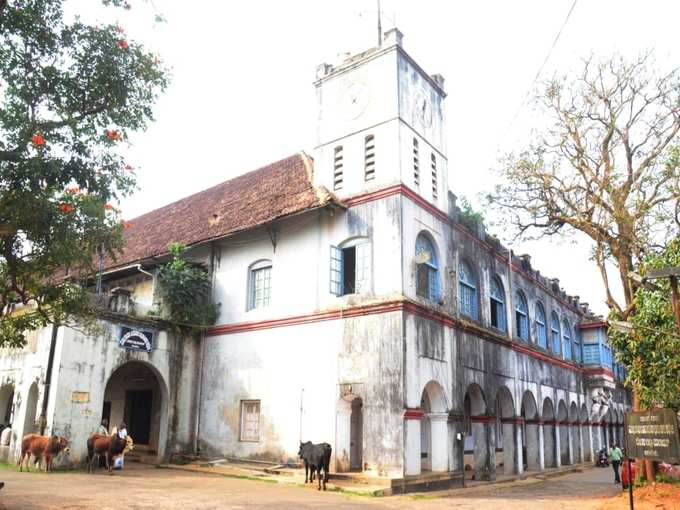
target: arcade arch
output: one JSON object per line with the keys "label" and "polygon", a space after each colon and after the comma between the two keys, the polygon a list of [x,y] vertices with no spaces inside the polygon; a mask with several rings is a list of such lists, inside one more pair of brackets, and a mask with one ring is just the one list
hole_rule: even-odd
{"label": "arcade arch", "polygon": [[420,407],[423,414],[420,429],[421,471],[443,472],[448,471],[448,408],[444,391],[441,385],[437,382],[432,380],[427,383],[422,393]]}

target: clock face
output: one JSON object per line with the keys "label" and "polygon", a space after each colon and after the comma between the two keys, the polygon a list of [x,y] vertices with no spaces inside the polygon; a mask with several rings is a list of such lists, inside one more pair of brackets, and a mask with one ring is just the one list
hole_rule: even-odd
{"label": "clock face", "polygon": [[346,120],[352,120],[358,118],[365,110],[370,100],[370,92],[369,87],[363,82],[356,81],[348,83],[341,95],[340,102],[341,113]]}
{"label": "clock face", "polygon": [[413,108],[413,116],[415,121],[425,128],[429,128],[432,123],[432,108],[429,100],[426,94],[421,90],[416,93]]}

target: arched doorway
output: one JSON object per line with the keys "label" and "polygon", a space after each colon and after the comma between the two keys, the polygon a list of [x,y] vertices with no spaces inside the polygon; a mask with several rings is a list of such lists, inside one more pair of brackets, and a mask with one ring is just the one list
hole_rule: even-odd
{"label": "arched doorway", "polygon": [[435,381],[429,381],[422,392],[420,406],[423,413],[420,430],[421,441],[421,471],[429,470],[435,472],[443,472],[448,471],[448,427],[447,423],[448,413],[446,399],[441,385]]}
{"label": "arched doorway", "polygon": [[540,448],[538,426],[538,412],[535,398],[532,392],[528,390],[523,395],[521,410],[521,415],[524,422],[523,426],[522,441],[524,453],[523,457],[525,464],[527,470],[541,470],[540,459]]}
{"label": "arched doorway", "polygon": [[359,471],[363,470],[363,400],[357,394],[349,393],[342,396],[339,400],[337,406],[336,431],[336,469],[338,472]]}
{"label": "arched doorway", "polygon": [[[491,449],[495,450],[495,441],[488,432],[489,426],[488,420],[486,415],[487,403],[482,389],[476,384],[471,384],[467,389],[464,400],[464,424],[466,436],[465,441],[465,465],[472,465],[474,480],[487,480],[496,474],[490,472],[492,468],[491,457]],[[492,467],[495,471],[495,460]]]}
{"label": "arched doorway", "polygon": [[14,386],[11,384],[5,384],[0,389],[0,424],[7,426],[13,423],[14,419],[13,412],[14,414]]}
{"label": "arched doorway", "polygon": [[544,423],[543,425],[544,445],[544,464],[546,468],[556,466],[555,443],[555,420],[554,407],[551,398],[545,398],[543,405],[541,418]]}
{"label": "arched doorway", "polygon": [[24,424],[23,425],[22,437],[28,434],[39,432],[36,425],[36,421],[38,401],[38,396],[39,392],[37,383],[34,382],[30,387],[26,400]]}
{"label": "arched doorway", "polygon": [[122,422],[126,422],[128,433],[132,438],[138,451],[151,455],[162,452],[167,426],[167,390],[155,370],[148,364],[137,361],[129,361],[117,368],[112,374],[107,382],[102,409],[102,417],[108,420],[111,428],[119,426]]}
{"label": "arched doorway", "polygon": [[558,411],[556,423],[557,431],[559,435],[559,453],[560,465],[564,466],[570,464],[569,452],[568,413],[566,405],[564,401],[560,399],[558,406]]}
{"label": "arched doorway", "polygon": [[[504,474],[509,475],[517,473],[516,465],[517,453],[515,447],[515,409],[512,395],[507,387],[503,386],[497,392],[495,404],[496,421],[495,426],[497,451],[496,452],[496,463],[498,467],[502,462]],[[502,451],[502,455],[499,455],[499,446]]]}

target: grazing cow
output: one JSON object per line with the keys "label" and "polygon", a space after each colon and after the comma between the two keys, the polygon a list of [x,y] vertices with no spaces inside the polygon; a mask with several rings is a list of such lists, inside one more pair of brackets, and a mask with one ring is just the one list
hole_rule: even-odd
{"label": "grazing cow", "polygon": [[120,455],[133,448],[133,442],[131,437],[121,438],[116,434],[110,436],[95,434],[88,438],[87,443],[88,455],[87,453],[88,472],[92,473],[96,469],[95,458],[98,463],[99,456],[103,454],[105,457],[107,470],[112,476],[113,458]]}
{"label": "grazing cow", "polygon": [[[332,450],[331,446],[327,443],[313,444],[310,442],[301,443],[298,454],[303,460],[305,467],[305,483],[307,483],[307,476],[308,468],[310,471],[310,482],[313,481],[315,472],[317,473],[318,481],[318,490],[321,490],[321,484],[323,480],[323,490],[326,491],[326,483],[328,480],[329,467]],[[325,472],[322,477],[322,470]]]}
{"label": "grazing cow", "polygon": [[21,454],[19,466],[21,472],[24,459],[26,457],[26,466],[28,471],[30,456],[34,455],[36,462],[39,466],[41,459],[45,461],[45,471],[49,473],[52,469],[52,460],[62,451],[67,453],[71,450],[68,446],[69,442],[66,438],[58,436],[43,436],[36,434],[30,434],[23,437],[21,448]]}

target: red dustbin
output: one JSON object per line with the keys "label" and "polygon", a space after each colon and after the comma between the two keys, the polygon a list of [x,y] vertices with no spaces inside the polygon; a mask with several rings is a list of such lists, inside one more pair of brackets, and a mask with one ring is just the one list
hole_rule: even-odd
{"label": "red dustbin", "polygon": [[621,466],[621,478],[623,490],[627,488],[629,483],[628,470],[628,463],[631,463],[632,477],[634,481],[636,478],[636,465],[634,460],[625,460]]}

